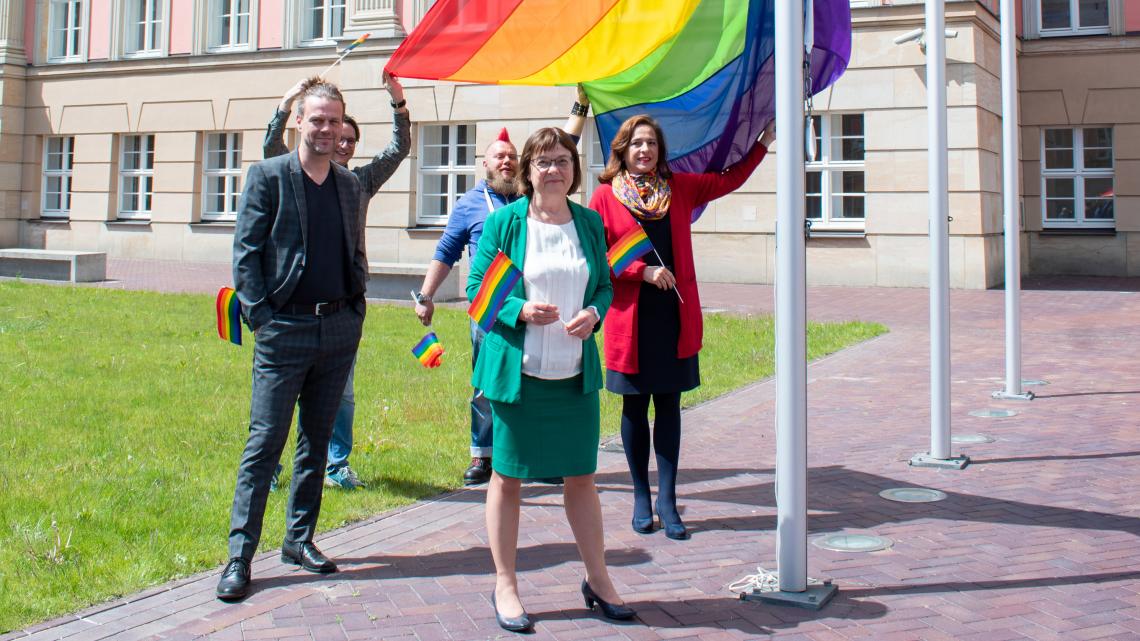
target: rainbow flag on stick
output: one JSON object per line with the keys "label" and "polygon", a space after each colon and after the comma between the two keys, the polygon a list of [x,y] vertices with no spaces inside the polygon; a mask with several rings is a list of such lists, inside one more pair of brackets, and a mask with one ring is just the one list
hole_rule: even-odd
{"label": "rainbow flag on stick", "polygon": [[365,33],[347,46],[341,51],[339,57],[327,68],[323,72],[318,75],[323,78],[323,77],[339,63],[354,49],[366,41],[370,37],[370,33]]}
{"label": "rainbow flag on stick", "polygon": [[619,274],[633,262],[655,249],[639,223],[636,227],[617,240],[607,253],[608,262],[615,275]]}
{"label": "rainbow flag on stick", "polygon": [[221,287],[216,298],[216,318],[219,337],[236,345],[242,345],[241,328],[241,314],[240,305],[234,289],[229,287]]}
{"label": "rainbow flag on stick", "polygon": [[503,305],[511,290],[522,276],[521,272],[500,249],[495,258],[484,272],[483,279],[478,292],[468,310],[468,314],[484,332],[489,332],[494,323],[495,317]]}
{"label": "rainbow flag on stick", "polygon": [[411,351],[424,367],[429,368],[439,367],[444,350],[437,336],[434,331],[429,331],[412,349]]}

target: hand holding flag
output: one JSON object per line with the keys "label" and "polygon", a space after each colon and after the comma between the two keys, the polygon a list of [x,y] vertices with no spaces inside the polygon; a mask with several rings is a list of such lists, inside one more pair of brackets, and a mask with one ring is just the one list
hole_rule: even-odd
{"label": "hand holding flag", "polygon": [[323,77],[347,56],[350,52],[367,40],[371,34],[366,32],[343,49],[339,57],[327,68],[318,76]]}
{"label": "hand holding flag", "polygon": [[444,353],[444,350],[435,332],[429,330],[427,334],[413,347],[411,351],[425,368],[434,368],[441,366],[441,358]]}
{"label": "hand holding flag", "polygon": [[504,304],[511,290],[521,277],[522,273],[500,249],[496,256],[484,273],[480,287],[468,310],[468,314],[484,332],[489,332],[494,323],[496,316]]}

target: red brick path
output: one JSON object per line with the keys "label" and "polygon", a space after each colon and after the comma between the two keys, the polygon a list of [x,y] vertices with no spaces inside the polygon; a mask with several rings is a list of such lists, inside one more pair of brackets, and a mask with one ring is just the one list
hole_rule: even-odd
{"label": "red brick path", "polygon": [[[616,584],[640,616],[630,624],[611,624],[584,610],[578,589],[582,571],[556,488],[526,485],[520,542],[520,587],[541,639],[671,639],[892,640],[1140,639],[1140,410],[1140,280],[1045,280],[1028,283],[1022,298],[1024,378],[1048,380],[1032,403],[989,399],[1004,379],[1002,291],[952,291],[952,422],[954,434],[985,433],[996,442],[958,447],[973,460],[963,472],[911,469],[905,461],[930,446],[926,290],[814,288],[809,291],[809,316],[815,320],[863,319],[883,322],[892,332],[809,366],[809,536],[835,532],[872,533],[893,538],[894,547],[875,553],[838,553],[809,546],[809,575],[833,579],[841,588],[834,602],[818,613],[736,600],[725,586],[762,566],[775,569],[774,444],[774,380],[763,381],[685,412],[681,504],[695,536],[687,543],[636,534],[629,529],[629,489],[623,456],[601,452],[598,475],[606,524],[608,557]],[[269,552],[254,561],[255,593],[240,605],[224,605],[212,597],[217,570],[0,638],[8,639],[227,640],[476,639],[511,637],[495,625],[488,595],[494,585],[482,518],[483,490],[469,488],[323,535],[318,543],[341,564],[341,573],[324,577],[288,570]],[[211,292],[228,277],[228,266],[111,260],[112,287]],[[771,311],[771,287],[706,285],[702,290],[705,306],[739,311]],[[879,499],[879,490],[900,486],[936,487],[950,496],[937,504],[903,504]],[[972,418],[971,409],[1012,408],[1019,414],[1005,419]]]}

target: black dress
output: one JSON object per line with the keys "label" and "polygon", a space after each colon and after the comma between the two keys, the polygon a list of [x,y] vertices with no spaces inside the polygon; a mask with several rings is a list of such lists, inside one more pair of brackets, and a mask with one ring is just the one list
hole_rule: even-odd
{"label": "black dress", "polygon": [[[619,394],[657,394],[676,393],[691,390],[700,385],[698,354],[682,359],[677,358],[677,348],[680,332],[679,300],[675,289],[663,290],[647,282],[642,282],[639,290],[637,316],[638,366],[639,374],[628,374],[607,369],[606,390]],[[673,272],[673,257],[669,213],[660,219],[640,222],[660,257],[651,252],[642,258],[649,267],[663,264]]]}

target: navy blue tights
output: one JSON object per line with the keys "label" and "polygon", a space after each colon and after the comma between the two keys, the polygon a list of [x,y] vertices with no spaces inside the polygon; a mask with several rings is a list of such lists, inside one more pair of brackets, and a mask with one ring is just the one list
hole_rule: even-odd
{"label": "navy blue tights", "polygon": [[675,490],[678,467],[681,427],[680,404],[681,393],[663,394],[623,395],[621,427],[622,441],[634,488],[634,519],[644,520],[652,517],[652,511],[648,469],[650,448],[650,430],[648,413],[651,397],[654,405],[655,417],[652,438],[652,447],[655,452],[658,471],[658,508],[664,521],[673,522],[679,520],[676,509],[676,494]]}

